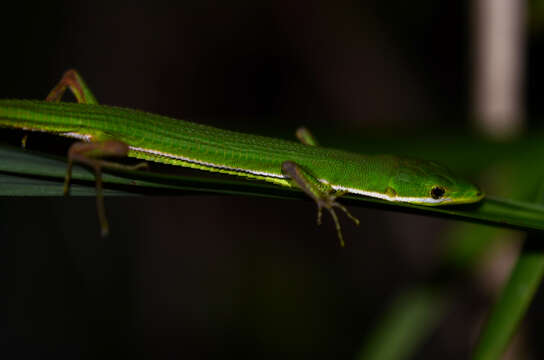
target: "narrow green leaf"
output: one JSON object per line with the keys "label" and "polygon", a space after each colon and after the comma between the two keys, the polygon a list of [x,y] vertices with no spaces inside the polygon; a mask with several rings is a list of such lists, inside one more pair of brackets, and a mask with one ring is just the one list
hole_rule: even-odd
{"label": "narrow green leaf", "polygon": [[[141,194],[146,195],[181,195],[187,192],[201,192],[225,194],[238,194],[267,197],[308,199],[301,191],[260,182],[225,176],[218,178],[183,176],[140,171],[120,172],[104,175],[105,188],[110,190],[107,195]],[[478,204],[443,207],[432,207],[390,202],[384,200],[352,195],[347,195],[341,199],[347,205],[373,207],[388,210],[451,218],[502,227],[526,230],[544,230],[544,206],[496,198],[489,196]],[[62,184],[66,169],[65,159],[35,153],[12,147],[0,146],[0,174],[3,182],[0,188],[0,196],[21,196],[52,195],[55,188],[53,184],[58,183],[58,195],[62,195]],[[74,191],[74,195],[90,195],[94,190],[94,175],[87,170],[75,165],[73,175],[73,183],[82,187],[87,187],[89,191]]]}
{"label": "narrow green leaf", "polygon": [[[527,237],[521,252],[506,284],[498,300],[494,305],[485,324],[482,328],[478,342],[474,350],[473,359],[499,359],[505,350],[523,318],[544,275],[544,247],[542,243],[542,233],[531,232]],[[537,199],[542,203],[544,199],[543,186]]]}
{"label": "narrow green leaf", "polygon": [[380,320],[378,328],[374,330],[355,358],[357,360],[369,359],[378,360],[392,360],[412,357],[414,352],[427,337],[434,331],[446,305],[446,298],[439,289],[421,287],[401,293],[387,309],[385,317]]}
{"label": "narrow green leaf", "polygon": [[[499,299],[492,309],[488,319],[482,330],[481,334],[474,352],[473,359],[482,360],[486,360],[499,359],[509,343],[519,324],[526,312],[541,281],[544,274],[544,249],[539,242],[537,246],[534,238],[530,237],[527,241],[521,254]],[[540,235],[538,241],[541,241]]]}

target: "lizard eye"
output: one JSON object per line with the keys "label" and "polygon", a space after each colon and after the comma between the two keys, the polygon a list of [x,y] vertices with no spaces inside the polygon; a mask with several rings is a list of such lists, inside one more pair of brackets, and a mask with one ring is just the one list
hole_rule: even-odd
{"label": "lizard eye", "polygon": [[440,199],[445,193],[445,189],[441,187],[437,186],[436,186],[431,189],[431,197],[434,199]]}

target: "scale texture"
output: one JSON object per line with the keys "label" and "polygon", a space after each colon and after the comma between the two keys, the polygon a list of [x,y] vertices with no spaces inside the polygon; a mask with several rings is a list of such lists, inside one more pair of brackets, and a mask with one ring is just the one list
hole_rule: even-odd
{"label": "scale texture", "polygon": [[436,163],[387,155],[368,156],[278,139],[230,131],[131,109],[100,105],[23,100],[0,100],[0,126],[55,133],[60,135],[93,140],[115,139],[127,143],[130,147],[129,156],[152,161],[260,179],[286,186],[295,186],[282,174],[281,167],[286,160],[294,162],[321,181],[329,184],[335,189],[398,201],[404,199],[425,198],[430,200],[430,192],[434,185],[446,188],[448,202],[463,203],[479,201],[483,195],[475,186],[454,176],[449,170]]}

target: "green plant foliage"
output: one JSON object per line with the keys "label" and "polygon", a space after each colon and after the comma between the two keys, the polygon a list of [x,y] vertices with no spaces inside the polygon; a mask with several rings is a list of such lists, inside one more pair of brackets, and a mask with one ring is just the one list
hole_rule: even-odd
{"label": "green plant foliage", "polygon": [[386,314],[363,347],[354,359],[361,360],[365,359],[384,360],[404,359],[412,356],[419,346],[435,329],[447,305],[446,295],[442,294],[442,289],[421,287],[402,292],[388,308]]}
{"label": "green plant foliage", "polygon": [[[242,180],[229,177],[212,178],[172,175],[140,171],[120,172],[104,175],[105,188],[115,191],[108,191],[105,195],[124,195],[128,194],[155,195],[181,195],[187,192],[205,192],[288,198],[307,198],[299,191],[267,184],[262,182]],[[496,198],[489,196],[478,204],[465,206],[431,207],[400,203],[393,203],[378,199],[349,195],[342,198],[343,202],[350,205],[374,207],[382,209],[421,214],[432,216],[445,217],[503,227],[530,230],[544,230],[544,207],[528,203]],[[4,196],[14,196],[61,195],[66,166],[65,160],[34,153],[11,147],[0,147],[0,172],[2,184],[0,194]],[[95,185],[93,174],[83,168],[75,167],[73,174],[74,183],[89,189],[77,188],[73,195],[91,195]]]}
{"label": "green plant foliage", "polygon": [[483,329],[477,346],[474,352],[473,359],[483,360],[484,359],[499,359],[510,341],[531,302],[544,274],[544,252],[542,246],[535,246],[535,238],[529,239],[521,254],[499,299],[492,309],[488,319]]}

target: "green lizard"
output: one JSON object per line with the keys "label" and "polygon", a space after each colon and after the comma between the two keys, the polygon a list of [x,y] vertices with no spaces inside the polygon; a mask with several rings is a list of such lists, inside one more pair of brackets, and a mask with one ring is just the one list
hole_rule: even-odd
{"label": "green lizard", "polygon": [[[103,204],[101,168],[123,168],[136,169],[145,167],[145,163],[129,166],[103,160],[104,157],[123,156],[267,181],[283,186],[299,188],[316,202],[318,210],[317,223],[321,222],[322,207],[327,209],[332,216],[342,247],[344,243],[339,222],[334,209],[340,209],[357,224],[357,220],[335,199],[347,193],[383,199],[395,202],[405,202],[430,206],[479,202],[484,196],[477,186],[455,176],[443,166],[433,162],[386,155],[362,155],[321,147],[306,129],[299,129],[296,134],[301,143],[229,131],[125,108],[100,105],[79,74],[74,70],[68,70],[44,101],[4,99],[0,101],[0,126],[51,133],[83,140],[73,144],[68,153],[68,166],[64,190],[68,195],[73,161],[84,164],[95,170],[98,214],[103,235],[107,234],[108,228]],[[60,103],[61,98],[68,87],[74,93],[78,103]]]}

